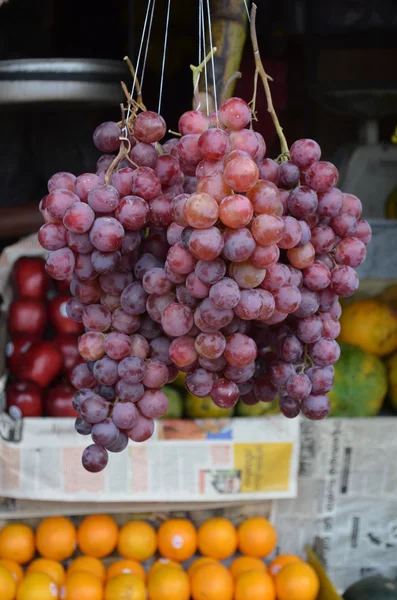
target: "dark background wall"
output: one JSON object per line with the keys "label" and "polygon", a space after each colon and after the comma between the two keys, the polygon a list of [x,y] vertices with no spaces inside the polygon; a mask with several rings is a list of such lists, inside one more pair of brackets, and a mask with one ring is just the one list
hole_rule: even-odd
{"label": "dark background wall", "polygon": [[[385,84],[397,89],[397,4],[392,0],[331,0],[298,2],[293,0],[262,0],[258,3],[258,29],[262,55],[275,81],[273,85],[275,102],[289,140],[304,136],[316,136],[328,157],[345,144],[357,141],[361,118],[344,110],[338,113],[332,112],[321,94],[321,90],[342,80],[345,87],[361,85],[364,77],[369,89]],[[36,58],[103,58],[121,60],[125,54],[136,55],[146,7],[146,1],[113,0],[110,4],[85,0],[52,1],[10,0],[0,8],[0,60]],[[69,105],[21,108],[13,106],[0,106],[0,176],[2,183],[1,206],[21,205],[39,200],[46,190],[46,182],[50,175],[59,170],[69,170],[76,173],[93,169],[98,154],[91,144],[91,132],[102,119],[119,119],[119,106],[99,109],[91,105],[75,107]],[[162,113],[171,129],[176,129],[179,115],[191,107],[192,87],[189,63],[197,63],[197,0],[172,0],[172,6]],[[163,46],[166,0],[157,0],[156,10],[144,84],[144,99],[148,107],[157,108]],[[238,84],[236,92],[249,101],[252,95],[253,60],[249,40],[246,45],[242,67],[245,76]],[[397,101],[395,113],[383,115],[379,118],[381,139],[389,140],[397,111]],[[315,102],[310,92],[314,84],[320,91],[320,97]],[[269,133],[270,154],[276,152],[274,136]],[[266,113],[262,110],[264,132],[269,131]],[[264,99],[261,91],[259,101],[264,109]]]}

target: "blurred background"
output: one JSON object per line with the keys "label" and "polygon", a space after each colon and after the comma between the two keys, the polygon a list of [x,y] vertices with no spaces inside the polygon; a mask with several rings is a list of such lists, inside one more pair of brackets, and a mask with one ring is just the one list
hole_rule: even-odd
{"label": "blurred background", "polygon": [[[98,155],[92,144],[92,131],[101,120],[119,120],[119,103],[124,99],[119,84],[122,78],[130,85],[131,79],[123,59],[126,54],[136,61],[147,4],[131,0],[116,0],[105,6],[91,0],[60,2],[53,0],[9,0],[0,4],[0,142],[1,150],[0,173],[2,184],[0,217],[0,241],[3,247],[25,233],[36,231],[41,222],[41,215],[33,209],[46,191],[46,182],[52,173],[63,170],[79,173],[93,169]],[[382,218],[386,215],[386,203],[396,184],[396,148],[389,144],[397,117],[397,8],[394,0],[324,0],[320,3],[309,0],[259,0],[257,24],[261,54],[268,72],[273,78],[272,91],[276,108],[289,141],[301,137],[315,137],[322,146],[324,157],[335,161],[341,173],[341,182],[364,201],[366,216]],[[197,2],[193,0],[172,0],[162,110],[169,129],[177,129],[177,119],[192,103],[191,63],[197,64],[198,28]],[[144,103],[155,110],[158,102],[167,1],[157,0],[144,83]],[[211,0],[213,21],[240,20],[242,29],[247,26],[243,0]],[[237,83],[235,93],[248,101],[252,98],[254,66],[250,40],[246,37],[241,61],[242,78]],[[278,155],[277,141],[266,110],[263,91],[259,85],[257,129],[265,136],[269,157]],[[353,181],[348,170],[353,161],[356,166]],[[217,73],[222,69],[222,56],[217,56]],[[239,54],[240,39],[235,45],[229,46]],[[389,217],[394,215],[394,201]]]}

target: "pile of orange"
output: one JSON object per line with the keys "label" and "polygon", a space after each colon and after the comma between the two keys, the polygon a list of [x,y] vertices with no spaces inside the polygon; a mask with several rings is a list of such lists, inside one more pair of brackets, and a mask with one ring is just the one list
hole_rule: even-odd
{"label": "pile of orange", "polygon": [[[268,520],[261,518],[247,519],[236,528],[225,518],[211,518],[197,529],[188,519],[171,519],[164,521],[156,531],[148,522],[132,521],[119,528],[112,517],[105,515],[93,515],[83,519],[77,529],[70,519],[63,517],[53,517],[42,520],[35,532],[28,525],[14,523],[6,525],[0,532],[0,600],[257,600],[316,600],[319,590],[319,580],[313,568],[297,556],[286,554],[280,555],[267,565],[263,560],[275,551],[277,540],[276,531]],[[101,559],[117,553],[119,557],[106,569]],[[150,568],[145,570],[143,563],[151,562]],[[188,563],[187,570],[182,563]]]}

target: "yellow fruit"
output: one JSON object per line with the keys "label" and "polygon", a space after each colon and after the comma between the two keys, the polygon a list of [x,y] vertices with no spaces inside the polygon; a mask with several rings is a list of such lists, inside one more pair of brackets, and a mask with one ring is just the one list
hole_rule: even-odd
{"label": "yellow fruit", "polygon": [[112,553],[117,545],[119,532],[118,527],[113,518],[107,515],[93,515],[85,518],[81,523],[77,532],[77,537],[78,545],[82,553],[88,556],[98,558],[102,558]]}
{"label": "yellow fruit", "polygon": [[65,585],[62,588],[60,596],[62,600],[103,600],[103,590],[102,583],[99,578],[88,572],[75,572],[69,575],[66,579]]}
{"label": "yellow fruit", "polygon": [[158,548],[161,555],[166,558],[179,562],[183,562],[189,559],[195,554],[197,547],[197,533],[192,523],[186,519],[169,519],[161,524],[157,533]]}
{"label": "yellow fruit", "polygon": [[136,575],[132,574],[121,574],[109,580],[106,584],[104,594],[104,600],[145,600],[146,596],[145,585],[141,579]]}
{"label": "yellow fruit", "polygon": [[271,402],[258,402],[257,404],[251,405],[244,404],[240,399],[235,408],[235,416],[242,417],[256,417],[266,415],[278,414],[280,412],[278,399],[276,399]]}
{"label": "yellow fruit", "polygon": [[[20,585],[17,591],[16,600],[57,600],[59,596],[59,589],[49,576],[44,573],[35,572],[27,575]],[[82,597],[81,600],[85,600]]]}
{"label": "yellow fruit", "polygon": [[191,580],[191,592],[193,600],[232,600],[234,588],[232,576],[226,568],[221,563],[204,565],[195,571]]}
{"label": "yellow fruit", "polygon": [[248,571],[240,575],[236,580],[235,595],[235,600],[275,600],[275,586],[273,581],[269,574],[265,572],[252,570],[254,571]]}
{"label": "yellow fruit", "polygon": [[73,561],[68,568],[67,573],[68,577],[71,573],[80,572],[88,572],[96,576],[103,582],[105,581],[105,575],[106,571],[102,561],[96,558],[88,556],[80,556],[73,560]]}
{"label": "yellow fruit", "polygon": [[51,517],[42,520],[39,525],[36,531],[36,546],[39,553],[45,558],[57,561],[62,561],[72,556],[76,547],[76,530],[72,522],[68,519],[64,517]]}
{"label": "yellow fruit", "polygon": [[156,560],[148,571],[147,577],[148,581],[158,569],[164,566],[167,566],[172,568],[176,568],[180,570],[183,570],[183,568],[179,562],[173,561],[166,558],[161,558],[157,560]]}
{"label": "yellow fruit", "polygon": [[218,560],[208,557],[203,556],[198,558],[189,566],[187,573],[190,578],[191,578],[196,570],[202,566],[208,564],[217,564]]}
{"label": "yellow fruit", "polygon": [[55,561],[50,559],[40,558],[33,561],[29,566],[26,572],[28,574],[37,572],[47,574],[58,587],[62,586],[65,580],[65,571],[61,563]]}
{"label": "yellow fruit", "polygon": [[391,308],[385,304],[375,299],[366,299],[353,302],[345,307],[340,320],[341,328],[341,332],[338,341],[358,346],[367,352],[380,356],[384,356],[392,352],[397,349],[397,317]]}
{"label": "yellow fruit", "polygon": [[19,564],[14,561],[7,559],[0,559],[0,566],[6,567],[10,572],[12,574],[17,585],[23,580],[24,576],[24,572],[22,568]]}
{"label": "yellow fruit", "polygon": [[272,577],[275,578],[277,574],[281,571],[282,568],[289,564],[299,563],[303,563],[303,560],[299,557],[295,555],[291,554],[280,554],[270,563],[269,568],[269,572]]}
{"label": "yellow fruit", "polygon": [[379,357],[364,351],[356,346],[345,344],[340,344],[341,354],[339,361],[334,366],[335,373],[333,389],[328,393],[331,403],[331,410],[330,415],[334,417],[372,417],[379,413],[386,395],[388,384],[386,367]]}
{"label": "yellow fruit", "polygon": [[118,545],[118,552],[122,558],[143,561],[147,560],[153,556],[157,547],[157,539],[155,529],[148,523],[144,521],[131,521],[123,526],[120,530]]}
{"label": "yellow fruit", "polygon": [[0,532],[0,558],[4,558],[12,560],[19,564],[24,564],[32,560],[35,553],[34,533],[32,529],[24,524],[14,523],[5,526]]}
{"label": "yellow fruit", "polygon": [[0,565],[0,596],[1,600],[14,600],[17,586],[13,575],[7,567],[3,565]]}
{"label": "yellow fruit", "polygon": [[189,393],[187,393],[185,401],[185,410],[187,418],[196,419],[228,418],[232,416],[234,411],[233,407],[228,409],[222,408],[215,405],[210,397],[199,398]]}
{"label": "yellow fruit", "polygon": [[245,556],[241,556],[234,559],[229,569],[232,576],[235,580],[241,575],[246,572],[253,571],[259,571],[266,572],[267,570],[266,564],[260,559],[252,557]]}
{"label": "yellow fruit", "polygon": [[190,588],[189,579],[186,573],[182,570],[167,566],[163,566],[155,571],[149,580],[148,585],[148,592],[149,600],[189,600],[190,596]]}
{"label": "yellow fruit", "polygon": [[394,409],[397,410],[397,353],[395,353],[387,359],[386,365],[388,373],[389,387],[389,396],[392,402]]}
{"label": "yellow fruit", "polygon": [[231,522],[224,518],[219,517],[210,519],[203,523],[200,527],[198,533],[198,546],[201,554],[219,560],[225,559],[233,555],[237,548],[237,535],[236,530]]}
{"label": "yellow fruit", "polygon": [[266,518],[252,518],[246,520],[240,524],[237,531],[238,539],[238,546],[241,553],[247,556],[262,558],[270,554],[275,548],[277,541],[277,534],[271,523]]}
{"label": "yellow fruit", "polygon": [[178,419],[182,418],[184,409],[184,396],[179,389],[175,389],[174,387],[170,386],[165,386],[161,389],[166,395],[168,399],[168,408],[165,414],[160,418],[165,419]]}
{"label": "yellow fruit", "polygon": [[186,373],[179,371],[178,375],[173,384],[174,385],[185,390],[185,385]]}
{"label": "yellow fruit", "polygon": [[138,576],[144,583],[146,579],[146,574],[144,569],[140,562],[130,559],[126,559],[124,560],[118,560],[110,565],[107,571],[106,575],[106,579],[108,580],[122,574],[132,574]]}
{"label": "yellow fruit", "polygon": [[316,600],[320,586],[318,576],[312,567],[306,563],[298,563],[300,562],[287,565],[281,569],[275,578],[276,590],[278,600]]}

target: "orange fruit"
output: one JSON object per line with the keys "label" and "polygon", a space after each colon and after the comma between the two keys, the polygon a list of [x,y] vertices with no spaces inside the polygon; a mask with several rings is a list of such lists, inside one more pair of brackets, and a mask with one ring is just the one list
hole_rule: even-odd
{"label": "orange fruit", "polygon": [[106,572],[105,567],[102,562],[98,559],[93,557],[87,556],[79,556],[71,563],[67,570],[67,576],[75,572],[88,572],[96,576],[103,582],[105,581],[105,574]]}
{"label": "orange fruit", "polygon": [[59,587],[63,585],[65,578],[65,571],[61,563],[52,560],[50,559],[40,558],[33,561],[29,566],[26,572],[27,574],[36,572],[41,573],[47,574],[55,584]]}
{"label": "orange fruit", "polygon": [[191,578],[194,572],[199,568],[204,565],[209,564],[219,564],[217,563],[219,562],[212,558],[208,557],[199,557],[190,565],[187,572],[189,577]]}
{"label": "orange fruit", "polygon": [[241,523],[237,530],[238,542],[238,546],[241,553],[247,556],[261,558],[270,554],[275,548],[277,541],[277,535],[276,531],[270,522],[264,518],[251,518]]}
{"label": "orange fruit", "polygon": [[232,576],[235,580],[242,574],[246,572],[255,570],[256,571],[267,572],[267,568],[265,563],[261,559],[245,556],[240,556],[233,560],[229,568],[230,572]]}
{"label": "orange fruit", "polygon": [[128,573],[130,574],[120,574],[106,582],[104,594],[104,600],[146,600],[146,591],[144,582],[136,575]]}
{"label": "orange fruit", "polygon": [[60,598],[63,600],[103,600],[103,591],[102,584],[99,578],[91,573],[81,571],[72,573],[67,577],[64,585],[61,590]]}
{"label": "orange fruit", "polygon": [[156,551],[157,547],[157,539],[155,529],[148,523],[144,521],[132,521],[125,524],[120,530],[118,545],[118,552],[124,559],[132,559],[140,561],[145,561],[152,557]]}
{"label": "orange fruit", "polygon": [[191,592],[193,600],[232,600],[234,588],[232,577],[226,567],[219,563],[215,564],[206,564],[197,569],[193,574],[191,581]]}
{"label": "orange fruit", "polygon": [[224,518],[218,517],[210,519],[201,525],[198,532],[198,546],[200,551],[204,556],[208,556],[215,559],[222,560],[233,555],[237,548],[237,535],[236,530],[232,523]]}
{"label": "orange fruit", "polygon": [[159,551],[162,556],[178,562],[182,562],[189,559],[195,554],[197,547],[197,533],[195,528],[189,520],[185,519],[169,519],[161,524],[157,533],[158,547]]}
{"label": "orange fruit", "polygon": [[164,566],[166,566],[179,569],[179,570],[183,570],[183,567],[178,562],[174,561],[165,558],[161,558],[157,560],[156,560],[151,567],[148,572],[147,576],[148,580],[152,577],[152,576],[157,570],[158,569]]}
{"label": "orange fruit", "polygon": [[19,586],[17,591],[16,600],[57,600],[59,597],[59,589],[49,576],[44,573],[35,572],[26,575],[26,576]]}
{"label": "orange fruit", "polygon": [[316,600],[320,586],[318,576],[312,567],[305,562],[299,563],[285,565],[275,577],[275,581],[277,596],[278,600]]}
{"label": "orange fruit", "polygon": [[0,558],[3,558],[12,560],[19,564],[24,564],[30,561],[34,557],[35,551],[34,534],[31,528],[23,524],[15,523],[11,523],[2,528],[0,532]]}
{"label": "orange fruit", "polygon": [[72,522],[65,517],[49,517],[41,521],[36,531],[36,546],[39,553],[45,558],[57,561],[62,561],[72,556],[76,548],[76,530]]}
{"label": "orange fruit", "polygon": [[155,571],[150,578],[148,584],[148,594],[149,600],[189,600],[190,596],[190,588],[189,579],[186,573],[181,569],[177,569],[173,567],[163,566]]}
{"label": "orange fruit", "polygon": [[107,515],[92,515],[85,518],[81,523],[77,532],[77,537],[78,545],[82,553],[92,557],[102,558],[112,553],[117,546],[118,536],[118,527],[113,518]]}
{"label": "orange fruit", "polygon": [[241,574],[236,580],[235,595],[235,600],[275,600],[276,597],[275,592],[275,586],[271,577],[268,573],[253,570]]}
{"label": "orange fruit", "polygon": [[3,566],[7,568],[11,573],[12,574],[17,585],[21,582],[24,577],[24,572],[22,568],[19,564],[12,560],[8,559],[0,559],[0,566]]}
{"label": "orange fruit", "polygon": [[269,573],[274,579],[281,569],[288,564],[301,563],[305,562],[301,558],[295,555],[291,554],[281,554],[272,561],[269,566]]}
{"label": "orange fruit", "polygon": [[13,575],[7,567],[3,565],[0,565],[0,596],[1,600],[14,600],[17,587],[17,585]]}
{"label": "orange fruit", "polygon": [[108,580],[122,574],[132,574],[138,576],[144,583],[146,580],[146,576],[145,571],[142,565],[137,561],[130,559],[126,559],[124,560],[119,560],[113,563],[108,569],[106,575],[106,579]]}

